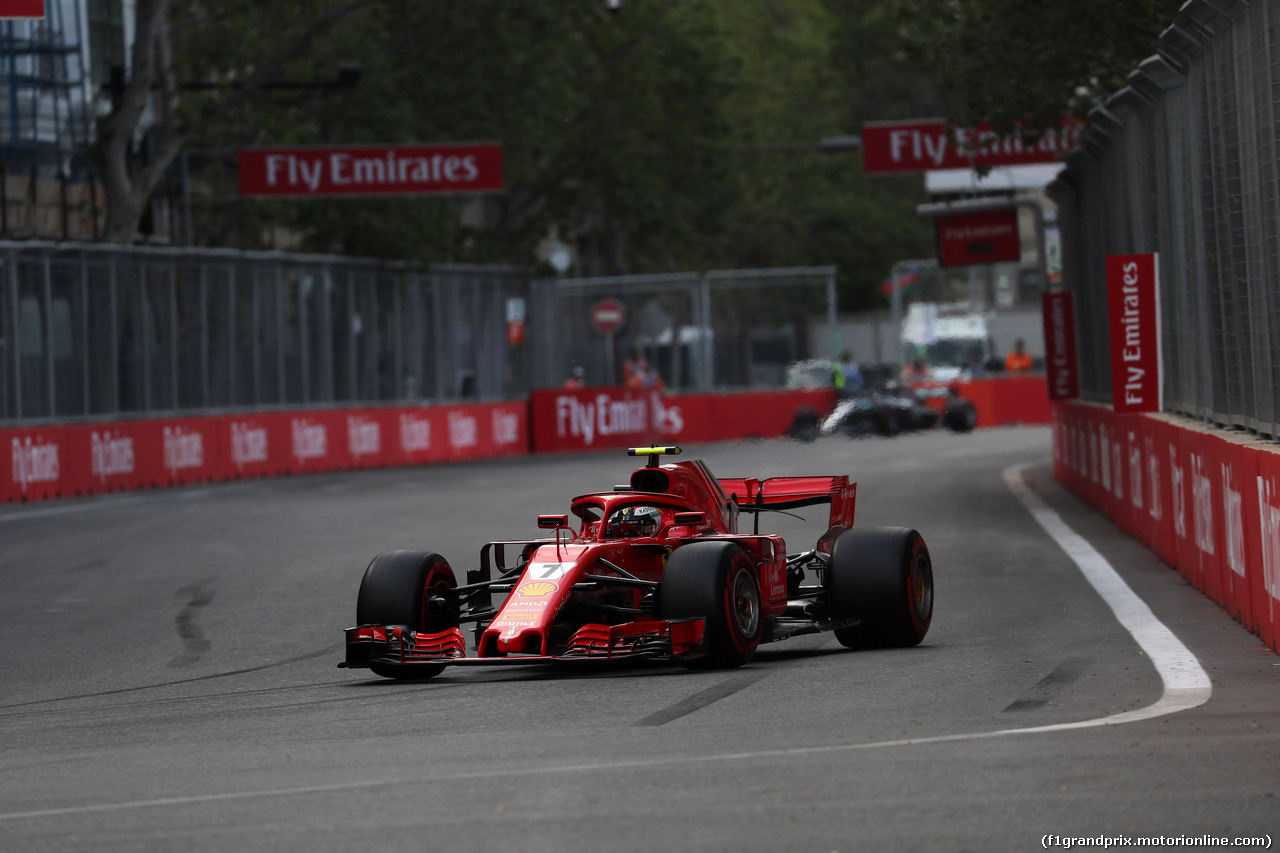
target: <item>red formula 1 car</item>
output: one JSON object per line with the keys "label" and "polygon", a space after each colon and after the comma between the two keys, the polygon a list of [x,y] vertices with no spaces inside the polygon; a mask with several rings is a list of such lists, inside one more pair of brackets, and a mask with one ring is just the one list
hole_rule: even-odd
{"label": "red formula 1 car", "polygon": [[[749,660],[760,643],[829,630],[848,648],[920,644],[930,626],[933,601],[932,565],[926,544],[915,530],[903,528],[853,529],[856,489],[846,476],[717,479],[701,460],[660,464],[660,456],[680,454],[677,446],[629,449],[630,456],[648,456],[648,464],[634,471],[628,485],[572,499],[573,528],[567,515],[539,515],[538,526],[554,532],[548,539],[488,543],[481,549],[480,564],[460,586],[448,561],[434,552],[394,551],[375,556],[364,575],[357,600],[356,627],[346,629],[346,667],[365,668],[389,678],[426,678],[455,665],[505,665],[650,658],[696,667],[735,667]],[[789,556],[781,536],[758,533],[760,513],[830,503],[829,525],[811,550]],[[754,533],[738,532],[741,513],[756,514]],[[474,626],[475,654],[468,655],[462,625]]]}

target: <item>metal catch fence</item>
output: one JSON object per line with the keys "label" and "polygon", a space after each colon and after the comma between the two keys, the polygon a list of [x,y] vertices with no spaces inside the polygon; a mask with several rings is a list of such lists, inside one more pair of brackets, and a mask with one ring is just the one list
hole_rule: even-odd
{"label": "metal catch fence", "polygon": [[1129,76],[1129,85],[1089,116],[1093,125],[1050,192],[1059,206],[1064,238],[1064,280],[1076,296],[1082,396],[1100,402],[1112,401],[1105,271],[1106,254],[1159,252],[1165,409],[1280,439],[1280,75],[1280,0],[1191,0],[1161,37],[1158,51]]}
{"label": "metal catch fence", "polygon": [[[23,242],[0,244],[0,424],[35,423],[180,412],[191,413],[524,397],[532,387],[557,387],[579,365],[590,384],[620,384],[622,364],[635,353],[645,356],[672,390],[781,385],[787,364],[808,356],[811,325],[835,322],[833,267],[598,279],[536,279],[523,268],[456,265],[429,268],[329,256]],[[602,300],[617,300],[616,327],[602,333],[597,310]]]}
{"label": "metal catch fence", "polygon": [[529,389],[527,372],[506,341],[501,307],[507,298],[524,298],[529,273],[511,268],[448,266],[421,271],[402,265],[320,256],[0,242],[0,422],[58,421],[179,411],[194,412],[400,402],[418,399],[500,398],[521,395]]}
{"label": "metal catch fence", "polygon": [[542,330],[535,374],[537,387],[551,387],[564,381],[575,367],[583,367],[585,383],[593,385],[626,384],[625,366],[642,358],[665,387],[678,391],[784,386],[787,365],[816,354],[811,351],[815,325],[831,336],[836,332],[835,267],[810,267],[643,276],[542,280],[535,283],[533,323]]}

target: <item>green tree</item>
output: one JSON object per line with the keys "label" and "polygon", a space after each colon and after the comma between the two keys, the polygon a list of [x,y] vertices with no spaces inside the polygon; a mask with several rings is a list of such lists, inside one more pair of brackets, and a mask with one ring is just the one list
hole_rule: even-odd
{"label": "green tree", "polygon": [[963,125],[985,120],[1005,129],[1024,119],[1031,127],[1044,126],[1066,113],[1083,114],[1124,85],[1127,76],[1141,60],[1155,52],[1158,35],[1172,22],[1183,0],[1078,0],[1028,3],[1023,0],[896,0],[903,43],[923,67],[931,69],[939,86],[955,99],[955,110],[946,117]]}
{"label": "green tree", "polygon": [[[383,1],[316,35],[283,71],[292,80],[330,75],[338,61],[358,60],[364,71],[358,90],[291,94],[260,90],[189,139],[197,147],[502,140],[507,190],[481,201],[433,197],[358,200],[236,201],[233,158],[195,157],[202,241],[250,247],[264,245],[428,261],[534,263],[534,247],[554,228],[584,249],[589,261],[578,273],[652,272],[719,267],[837,264],[842,309],[853,310],[878,304],[878,286],[895,260],[931,251],[930,231],[913,213],[924,192],[919,178],[867,178],[856,152],[825,156],[811,149],[822,137],[856,133],[864,120],[937,114],[936,100],[926,75],[908,65],[897,40],[896,0],[851,4],[837,0],[627,0],[621,13],[609,15],[598,0],[468,0]],[[296,243],[272,243],[287,233]],[[211,37],[206,52],[218,55]]]}
{"label": "green tree", "polygon": [[[281,80],[317,37],[370,4],[373,0],[283,2],[227,0],[212,5],[196,0],[136,0],[133,6],[135,42],[124,86],[115,96],[112,114],[99,125],[97,155],[101,163],[106,202],[106,239],[111,242],[132,243],[150,198],[182,149],[205,129],[227,120],[261,93],[264,85]],[[189,90],[190,83],[210,83],[211,89],[198,93]]]}
{"label": "green tree", "polygon": [[722,0],[725,19],[743,59],[742,85],[731,97],[732,120],[738,132],[738,155],[735,162],[738,202],[730,216],[717,266],[786,266],[836,264],[841,311],[863,310],[884,304],[878,286],[897,260],[933,252],[929,227],[915,216],[915,206],[926,199],[919,177],[868,177],[862,171],[860,153],[827,154],[801,150],[786,143],[816,143],[825,137],[855,134],[866,121],[936,114],[936,103],[927,77],[908,63],[897,41],[892,8],[888,3],[850,3],[834,0]]}

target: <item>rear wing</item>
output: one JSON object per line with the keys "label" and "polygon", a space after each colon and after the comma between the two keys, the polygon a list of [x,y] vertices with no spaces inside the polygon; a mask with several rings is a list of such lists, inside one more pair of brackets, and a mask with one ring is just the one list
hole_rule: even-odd
{"label": "rear wing", "polygon": [[778,477],[761,480],[753,478],[718,478],[719,484],[737,505],[740,511],[754,513],[795,508],[826,503],[831,504],[829,529],[820,542],[832,542],[837,534],[853,526],[856,501],[856,483],[850,483],[846,475],[834,476]]}

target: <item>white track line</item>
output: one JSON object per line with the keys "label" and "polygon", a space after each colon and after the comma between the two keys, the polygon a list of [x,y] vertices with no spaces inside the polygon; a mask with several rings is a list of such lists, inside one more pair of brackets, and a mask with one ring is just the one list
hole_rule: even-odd
{"label": "white track line", "polygon": [[1004,481],[1046,532],[1075,563],[1157,669],[1163,685],[1162,697],[1147,707],[1095,719],[1033,727],[855,744],[841,744],[696,756],[684,756],[465,772],[411,780],[363,780],[325,785],[212,794],[57,808],[0,814],[0,821],[44,818],[172,806],[186,806],[229,801],[332,793],[433,782],[444,783],[472,780],[545,776],[556,774],[627,770],[706,763],[791,758],[871,749],[985,739],[1014,735],[1054,732],[1136,722],[1191,709],[1207,702],[1212,693],[1211,681],[1195,656],[1153,613],[1094,547],[1076,533],[1026,485],[1021,473],[1027,464],[1005,468]]}
{"label": "white track line", "polygon": [[1026,485],[1021,473],[1029,464],[1010,466],[1003,473],[1005,482],[1045,531],[1077,565],[1087,580],[1111,608],[1120,624],[1129,632],[1154,665],[1163,682],[1163,693],[1158,701],[1147,707],[1093,720],[1011,731],[1008,733],[1051,731],[1135,722],[1194,708],[1208,701],[1212,694],[1211,680],[1195,656],[1154,614],[1146,603],[1139,598],[1098,551],[1086,540],[1075,532]]}

